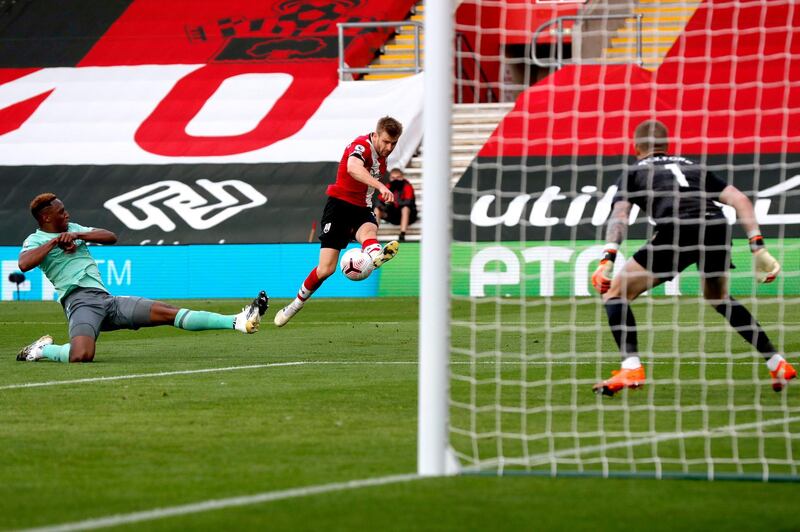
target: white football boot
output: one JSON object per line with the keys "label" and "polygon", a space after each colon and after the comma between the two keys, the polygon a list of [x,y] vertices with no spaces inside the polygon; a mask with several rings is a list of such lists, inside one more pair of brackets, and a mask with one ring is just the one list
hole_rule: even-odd
{"label": "white football boot", "polygon": [[42,350],[44,346],[53,344],[53,338],[49,335],[44,335],[31,344],[21,349],[17,355],[16,360],[19,361],[25,361],[34,362],[43,358]]}
{"label": "white football boot", "polygon": [[296,299],[294,301],[277,312],[274,319],[275,326],[282,327],[295,315],[304,307],[304,303]]}
{"label": "white football boot", "polygon": [[252,334],[258,331],[261,320],[263,316],[268,308],[268,303],[269,299],[265,291],[261,291],[252,302],[243,309],[240,313],[236,315],[234,323],[234,329],[243,333]]}

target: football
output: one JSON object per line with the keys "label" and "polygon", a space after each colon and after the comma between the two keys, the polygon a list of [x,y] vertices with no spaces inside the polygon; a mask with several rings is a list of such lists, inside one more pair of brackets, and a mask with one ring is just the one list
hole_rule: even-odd
{"label": "football", "polygon": [[374,268],[372,260],[369,256],[360,249],[356,248],[352,248],[345,252],[340,261],[340,269],[347,278],[354,281],[359,281],[365,279],[370,275]]}

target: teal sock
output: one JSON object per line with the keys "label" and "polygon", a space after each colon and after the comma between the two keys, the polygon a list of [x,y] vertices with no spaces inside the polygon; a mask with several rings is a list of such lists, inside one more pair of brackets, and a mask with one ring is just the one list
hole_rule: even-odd
{"label": "teal sock", "polygon": [[214,330],[223,329],[233,329],[235,319],[235,315],[223,315],[216,313],[201,311],[195,311],[187,309],[180,309],[175,319],[174,324],[175,327],[190,331]]}
{"label": "teal sock", "polygon": [[63,362],[68,363],[69,361],[70,344],[58,345],[54,345],[45,345],[42,350],[42,354],[44,358],[57,362]]}

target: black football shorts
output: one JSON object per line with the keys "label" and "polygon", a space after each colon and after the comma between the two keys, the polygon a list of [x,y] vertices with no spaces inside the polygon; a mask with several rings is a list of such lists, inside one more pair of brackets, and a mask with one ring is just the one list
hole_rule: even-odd
{"label": "black football shorts", "polygon": [[659,226],[653,238],[633,255],[633,259],[663,281],[671,279],[690,265],[696,264],[702,276],[707,278],[725,276],[729,269],[736,268],[731,261],[731,229],[723,218],[715,223],[683,225]]}
{"label": "black football shorts", "polygon": [[371,223],[378,226],[373,210],[366,206],[358,206],[337,198],[329,197],[325,206],[322,217],[319,237],[322,248],[343,249],[353,240],[358,229],[365,223]]}

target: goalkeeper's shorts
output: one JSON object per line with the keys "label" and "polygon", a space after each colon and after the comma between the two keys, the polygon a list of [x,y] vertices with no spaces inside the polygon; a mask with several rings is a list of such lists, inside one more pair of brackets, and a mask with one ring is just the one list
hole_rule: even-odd
{"label": "goalkeeper's shorts", "polygon": [[727,222],[714,220],[718,223],[702,224],[656,226],[656,232],[649,242],[634,254],[633,259],[663,281],[671,279],[692,264],[696,264],[702,275],[707,278],[724,276],[728,270],[736,267],[731,261],[731,230]]}

